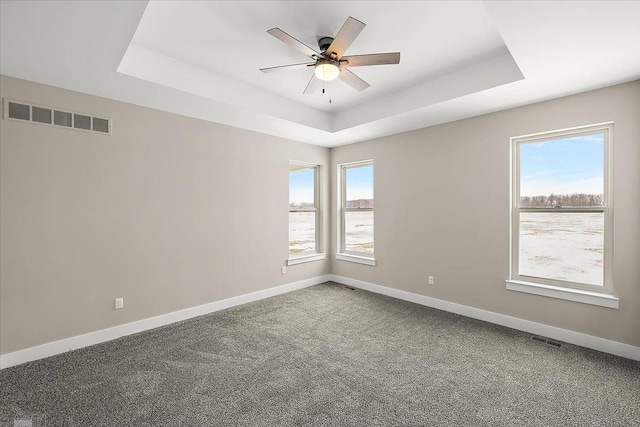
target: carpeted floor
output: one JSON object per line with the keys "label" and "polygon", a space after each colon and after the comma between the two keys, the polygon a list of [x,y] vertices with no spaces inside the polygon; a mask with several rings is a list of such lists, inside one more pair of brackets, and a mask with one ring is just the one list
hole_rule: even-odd
{"label": "carpeted floor", "polygon": [[95,426],[271,426],[293,425],[342,426],[640,426],[640,363],[566,344],[561,349],[531,340],[529,334],[336,284],[328,283],[244,305],[124,338],[0,371],[0,425]]}

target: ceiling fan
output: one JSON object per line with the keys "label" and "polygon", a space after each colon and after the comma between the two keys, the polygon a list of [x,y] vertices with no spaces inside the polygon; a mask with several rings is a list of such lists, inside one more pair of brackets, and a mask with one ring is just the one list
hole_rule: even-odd
{"label": "ceiling fan", "polygon": [[335,38],[329,37],[323,37],[318,40],[319,53],[285,32],[279,28],[274,28],[267,31],[268,33],[311,58],[313,62],[264,68],[260,70],[265,73],[303,69],[314,67],[314,72],[303,93],[310,94],[322,87],[324,81],[330,81],[338,78],[356,89],[361,91],[369,87],[368,83],[347,69],[351,67],[390,64],[398,64],[400,60],[400,52],[344,56],[345,52],[366,25],[353,17],[349,16]]}

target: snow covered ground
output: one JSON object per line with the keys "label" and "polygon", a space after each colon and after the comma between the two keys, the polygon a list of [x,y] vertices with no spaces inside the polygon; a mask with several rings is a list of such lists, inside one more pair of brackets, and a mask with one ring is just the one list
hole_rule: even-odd
{"label": "snow covered ground", "polygon": [[[521,213],[521,223],[519,269],[521,275],[592,284],[603,285],[604,235],[603,230],[604,226],[602,213]],[[373,229],[374,221],[373,212],[348,212],[346,218],[346,250],[356,252],[373,253]],[[315,250],[315,214],[311,212],[290,213],[289,233],[290,239],[290,254]]]}
{"label": "snow covered ground", "polygon": [[374,251],[374,213],[371,211],[363,212],[347,212],[345,216],[345,251],[359,252],[371,255]]}
{"label": "snow covered ground", "polygon": [[306,251],[315,251],[315,228],[316,224],[315,217],[315,212],[289,212],[289,253],[292,254],[300,253]]}
{"label": "snow covered ground", "polygon": [[604,235],[603,213],[521,213],[521,223],[519,265],[520,275],[524,275],[599,285],[603,285]]}
{"label": "snow covered ground", "polygon": [[[351,251],[369,253],[373,253],[373,212],[369,211],[367,212],[348,212],[345,225],[346,229],[346,250]],[[291,254],[300,253],[306,251],[311,251],[315,249],[315,214],[312,212],[297,212],[290,213],[289,228],[289,251]]]}

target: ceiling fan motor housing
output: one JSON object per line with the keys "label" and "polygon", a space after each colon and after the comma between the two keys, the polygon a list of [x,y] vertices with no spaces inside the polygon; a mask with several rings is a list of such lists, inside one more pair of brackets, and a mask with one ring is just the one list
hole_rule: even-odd
{"label": "ceiling fan motor housing", "polygon": [[318,40],[318,45],[322,53],[325,53],[326,51],[330,46],[334,39],[333,37],[323,37]]}

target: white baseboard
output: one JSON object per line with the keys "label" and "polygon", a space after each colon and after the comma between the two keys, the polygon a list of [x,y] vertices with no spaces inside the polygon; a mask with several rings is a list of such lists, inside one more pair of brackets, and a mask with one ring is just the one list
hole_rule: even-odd
{"label": "white baseboard", "polygon": [[39,359],[111,340],[128,335],[144,331],[221,310],[315,285],[331,280],[331,275],[325,275],[275,287],[210,303],[133,322],[45,344],[5,354],[0,356],[0,369],[6,368]]}
{"label": "white baseboard", "polygon": [[472,318],[551,338],[568,343],[635,360],[640,361],[640,347],[630,345],[584,334],[535,322],[472,307],[437,299],[396,289],[386,287],[367,282],[336,275],[331,275],[331,280],[338,283],[407,301]]}
{"label": "white baseboard", "polygon": [[627,358],[640,361],[640,347],[617,342],[543,324],[425,296],[336,275],[325,275],[239,296],[186,309],[57,341],[5,354],[0,356],[0,369],[6,368],[88,346],[184,320],[247,303],[308,287],[331,280],[335,282],[411,302],[539,335]]}

